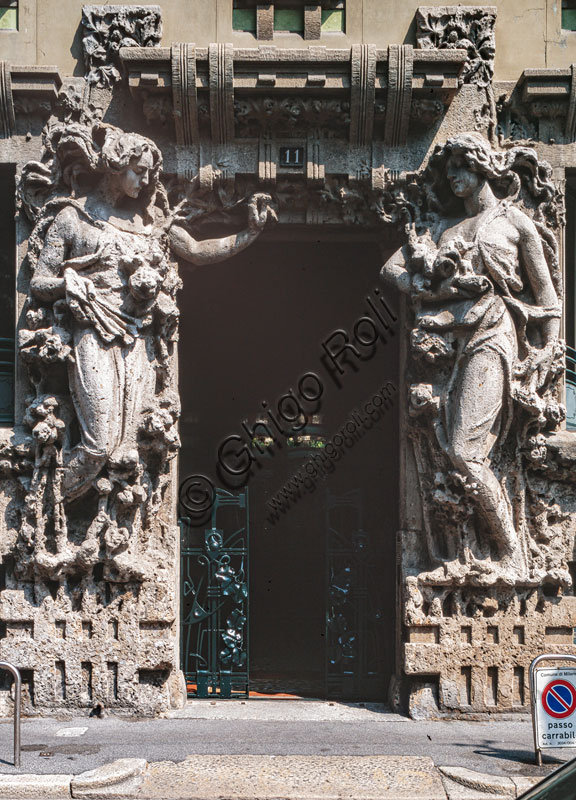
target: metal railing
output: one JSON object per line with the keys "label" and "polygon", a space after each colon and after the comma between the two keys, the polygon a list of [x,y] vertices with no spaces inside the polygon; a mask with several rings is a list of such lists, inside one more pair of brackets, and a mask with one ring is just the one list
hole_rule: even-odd
{"label": "metal railing", "polygon": [[567,419],[567,429],[576,430],[576,350],[566,344],[566,357],[565,371],[566,393]]}
{"label": "metal railing", "polygon": [[566,345],[566,382],[576,385],[576,350],[568,345]]}
{"label": "metal railing", "polygon": [[14,387],[15,353],[15,340],[0,337],[0,425],[12,425],[14,411],[13,407]]}
{"label": "metal railing", "polygon": [[21,690],[22,684],[21,675],[19,669],[8,662],[0,661],[0,668],[9,671],[14,677],[15,694],[14,701],[14,767],[21,767]]}

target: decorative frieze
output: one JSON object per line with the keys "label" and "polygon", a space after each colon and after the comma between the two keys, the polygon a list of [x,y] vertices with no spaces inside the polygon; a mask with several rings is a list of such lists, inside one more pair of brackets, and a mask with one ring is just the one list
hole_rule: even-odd
{"label": "decorative frieze", "polygon": [[234,115],[236,136],[249,138],[258,136],[262,130],[270,130],[281,136],[291,135],[300,136],[305,132],[318,128],[322,130],[326,138],[347,138],[350,124],[350,102],[345,100],[318,98],[302,98],[294,95],[280,96],[261,95],[256,97],[246,96],[237,96],[234,102]]}
{"label": "decorative frieze", "polygon": [[56,67],[48,66],[13,66],[0,61],[0,138],[8,138],[17,134],[30,134],[33,127],[39,134],[43,124],[53,111],[61,84],[61,79]]}
{"label": "decorative frieze", "polygon": [[528,69],[524,71],[515,90],[501,106],[499,116],[501,131],[506,138],[513,138],[512,128],[516,128],[521,132],[545,140],[572,142],[576,140],[576,97],[575,64],[565,68],[537,69]]}
{"label": "decorative frieze", "polygon": [[259,139],[262,134],[279,138],[304,136],[317,129],[322,131],[321,138],[346,139],[355,147],[369,146],[373,140],[401,143],[406,140],[410,119],[421,128],[437,124],[449,106],[458,89],[459,75],[466,61],[466,52],[461,50],[415,50],[406,45],[384,50],[365,44],[337,51],[317,46],[299,50],[284,50],[272,46],[236,49],[228,45],[215,45],[207,48],[178,45],[173,48],[127,48],[120,52],[132,94],[140,100],[146,121],[165,123],[170,113],[170,94],[172,98],[177,142],[195,142],[196,118],[199,134],[219,144],[231,143],[235,138]]}

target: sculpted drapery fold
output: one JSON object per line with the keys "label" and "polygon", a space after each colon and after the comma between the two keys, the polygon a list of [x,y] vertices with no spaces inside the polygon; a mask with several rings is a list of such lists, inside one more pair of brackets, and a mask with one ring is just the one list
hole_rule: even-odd
{"label": "sculpted drapery fold", "polygon": [[548,167],[530,148],[516,147],[497,153],[478,133],[457,135],[435,149],[423,178],[425,201],[420,226],[412,226],[406,246],[384,265],[382,275],[409,296],[412,316],[409,368],[409,432],[419,476],[428,559],[408,580],[421,584],[491,586],[497,584],[537,586],[547,582],[570,586],[562,524],[549,524],[546,512],[555,502],[543,493],[538,467],[546,460],[546,436],[558,427],[566,414],[559,401],[564,349],[559,339],[562,287],[554,229],[561,204]]}
{"label": "sculpted drapery fold", "polygon": [[195,265],[224,260],[252,243],[270,216],[266,194],[247,199],[249,226],[241,233],[219,239],[196,241],[185,228],[185,207],[171,211],[160,177],[163,157],[153,141],[108,125],[54,124],[46,130],[44,161],[29,163],[22,172],[21,195],[24,208],[34,223],[29,248],[30,294],[19,342],[21,358],[27,363],[34,396],[29,399],[24,421],[31,434],[29,452],[34,455],[21,518],[16,569],[20,579],[55,579],[67,575],[90,577],[98,564],[105,582],[139,582],[153,577],[161,554],[155,544],[170,517],[161,513],[170,476],[170,462],[179,448],[177,426],[179,402],[174,380],[174,348],[179,314],[175,298],[180,282],[172,253]]}

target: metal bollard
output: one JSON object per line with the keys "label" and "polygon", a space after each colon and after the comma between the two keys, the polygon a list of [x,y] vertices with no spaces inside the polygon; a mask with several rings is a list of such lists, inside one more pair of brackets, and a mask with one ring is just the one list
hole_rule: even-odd
{"label": "metal bollard", "polygon": [[14,767],[21,767],[21,688],[22,684],[21,675],[19,669],[13,665],[7,662],[0,661],[0,669],[4,669],[10,672],[14,678],[15,688],[14,711]]}

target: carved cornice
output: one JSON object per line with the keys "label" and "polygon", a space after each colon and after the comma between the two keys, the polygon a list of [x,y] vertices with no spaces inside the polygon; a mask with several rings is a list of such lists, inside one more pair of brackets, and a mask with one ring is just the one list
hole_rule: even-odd
{"label": "carved cornice", "polygon": [[0,138],[8,138],[16,133],[18,127],[17,122],[20,117],[36,116],[42,119],[46,119],[52,111],[52,104],[56,99],[62,82],[58,70],[55,66],[26,66],[10,65],[0,61]]}
{"label": "carved cornice", "polygon": [[300,122],[292,126],[291,115],[301,116],[306,130],[329,125],[336,105],[344,112],[336,135],[348,138],[352,146],[367,144],[376,139],[398,147],[406,142],[409,118],[416,119],[422,125],[431,125],[441,116],[458,90],[462,71],[467,63],[467,51],[457,49],[415,50],[407,45],[379,49],[370,45],[360,45],[347,49],[328,49],[324,47],[282,49],[271,46],[235,49],[230,45],[220,44],[205,48],[177,44],[171,48],[122,48],[120,55],[131,92],[145,104],[145,113],[149,120],[165,118],[169,107],[160,97],[172,98],[177,140],[181,144],[192,144],[204,125],[209,125],[212,142],[222,144],[240,136],[260,135],[265,127],[289,136],[291,127],[301,133]]}
{"label": "carved cornice", "polygon": [[525,69],[514,91],[506,102],[502,103],[499,112],[499,122],[501,128],[508,138],[541,138],[548,141],[552,138],[571,142],[576,140],[576,65],[573,64],[565,68]]}

